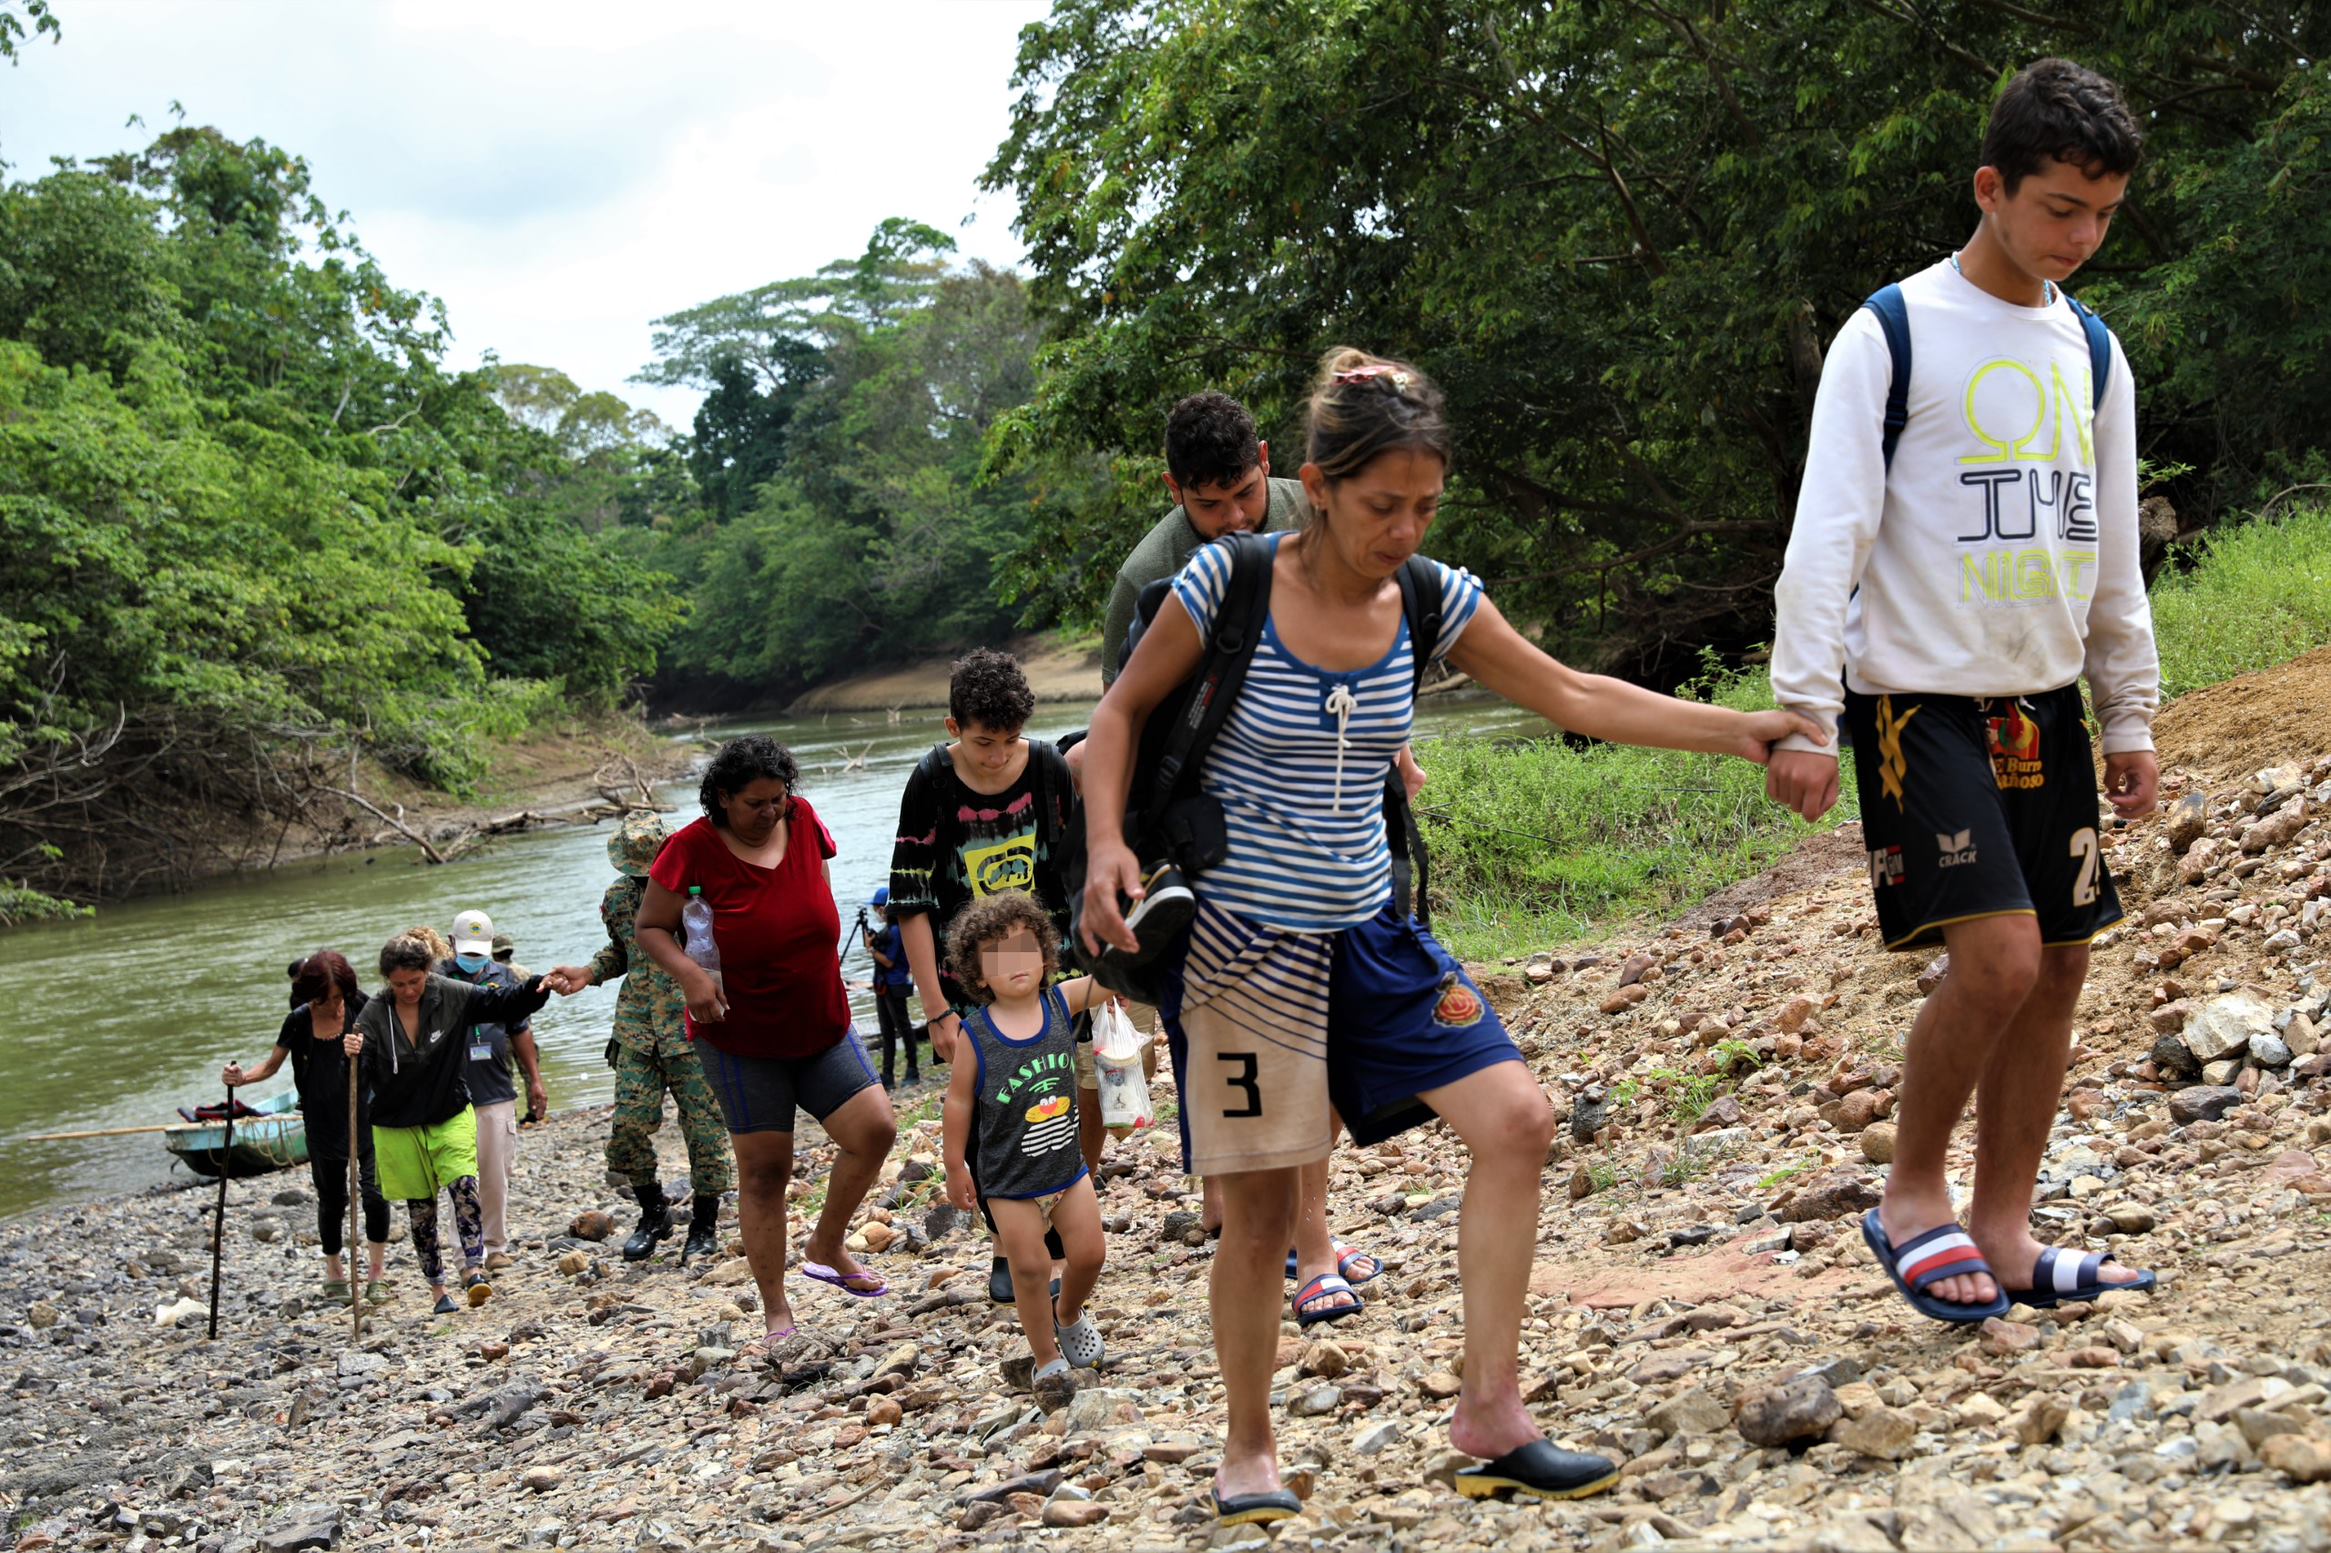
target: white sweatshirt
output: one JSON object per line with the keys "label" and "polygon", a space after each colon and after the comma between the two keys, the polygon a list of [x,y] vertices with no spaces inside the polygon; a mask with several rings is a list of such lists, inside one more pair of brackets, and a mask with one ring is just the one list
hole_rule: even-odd
{"label": "white sweatshirt", "polygon": [[[1991,296],[1944,262],[1901,281],[1913,347],[1907,419],[1889,470],[1881,447],[1892,360],[1876,315],[1859,309],[1832,343],[1816,398],[1805,479],[1779,585],[1771,678],[1777,702],[1833,729],[1842,707],[1841,681],[1857,693],[2038,694],[2088,676],[2106,753],[2149,750],[2160,672],[2138,554],[2134,381],[2117,338],[2102,408],[2095,408],[2087,337],[2068,303],[2028,309]],[[1796,737],[1781,747],[1837,753]]]}

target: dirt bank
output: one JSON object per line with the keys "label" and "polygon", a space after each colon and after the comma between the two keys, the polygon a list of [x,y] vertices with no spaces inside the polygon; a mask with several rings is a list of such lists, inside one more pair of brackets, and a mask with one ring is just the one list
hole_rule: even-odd
{"label": "dirt bank", "polygon": [[[830,682],[804,694],[787,709],[787,715],[833,711],[882,711],[937,708],[946,706],[952,654],[885,671]],[[1066,640],[1056,633],[1036,633],[1015,638],[1004,647],[1018,659],[1039,702],[1097,700],[1102,692],[1098,638],[1084,637]]]}

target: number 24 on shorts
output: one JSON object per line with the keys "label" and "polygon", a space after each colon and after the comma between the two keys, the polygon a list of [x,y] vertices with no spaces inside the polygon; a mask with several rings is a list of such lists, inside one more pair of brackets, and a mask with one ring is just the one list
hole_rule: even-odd
{"label": "number 24 on shorts", "polygon": [[1254,1053],[1217,1053],[1217,1061],[1233,1065],[1235,1072],[1225,1080],[1230,1087],[1243,1091],[1247,1102],[1243,1109],[1225,1109],[1221,1114],[1227,1119],[1255,1118],[1262,1115],[1262,1101],[1257,1081],[1258,1059]]}
{"label": "number 24 on shorts", "polygon": [[2098,833],[2094,828],[2082,828],[2070,838],[2069,853],[2080,865],[2073,891],[2073,906],[2084,908],[2095,904],[2100,896],[2099,878],[2101,867],[2101,857]]}

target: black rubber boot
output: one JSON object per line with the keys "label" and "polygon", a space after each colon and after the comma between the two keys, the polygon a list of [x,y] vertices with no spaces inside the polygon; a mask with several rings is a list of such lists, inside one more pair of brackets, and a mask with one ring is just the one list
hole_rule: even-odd
{"label": "black rubber boot", "polygon": [[653,1255],[657,1244],[671,1235],[674,1227],[669,1216],[667,1200],[659,1184],[651,1183],[643,1187],[634,1187],[642,1208],[642,1215],[638,1226],[622,1247],[622,1257],[628,1261],[641,1261]]}
{"label": "black rubber boot", "polygon": [[681,1255],[683,1265],[696,1256],[717,1257],[719,1245],[717,1228],[720,1199],[717,1195],[696,1195],[692,1203],[692,1217]]}

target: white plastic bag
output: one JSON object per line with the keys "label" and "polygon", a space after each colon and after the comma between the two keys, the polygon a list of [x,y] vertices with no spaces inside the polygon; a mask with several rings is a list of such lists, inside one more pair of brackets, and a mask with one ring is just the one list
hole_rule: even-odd
{"label": "white plastic bag", "polygon": [[1093,1051],[1102,1119],[1113,1134],[1120,1137],[1152,1124],[1155,1115],[1143,1064],[1143,1053],[1151,1037],[1136,1029],[1121,1005],[1112,1000],[1101,1005],[1093,1017]]}

